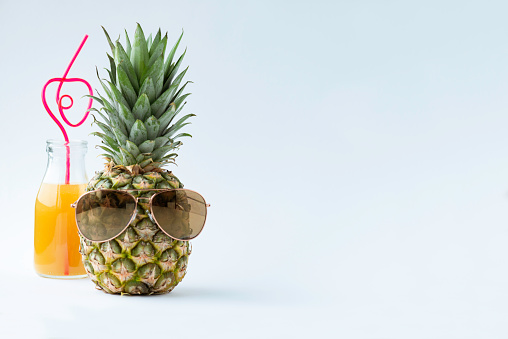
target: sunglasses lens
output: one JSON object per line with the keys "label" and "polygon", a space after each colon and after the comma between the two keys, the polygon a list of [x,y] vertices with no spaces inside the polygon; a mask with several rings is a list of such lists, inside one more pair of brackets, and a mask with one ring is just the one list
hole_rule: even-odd
{"label": "sunglasses lens", "polygon": [[184,190],[175,190],[160,193],[154,196],[152,202],[152,213],[154,218],[163,230],[167,232],[172,237],[182,240],[189,240],[194,238],[202,231],[206,217],[206,204],[202,196],[195,192]]}
{"label": "sunglasses lens", "polygon": [[102,190],[88,193],[80,199],[76,208],[76,218],[78,227],[82,235],[86,238],[92,241],[102,241],[110,239],[120,234],[128,224],[132,216],[135,209],[135,201],[133,197],[127,193]]}

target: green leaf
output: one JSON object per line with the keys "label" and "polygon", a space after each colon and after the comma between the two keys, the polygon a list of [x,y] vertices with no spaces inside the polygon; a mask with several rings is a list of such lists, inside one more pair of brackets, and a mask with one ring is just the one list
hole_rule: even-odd
{"label": "green leaf", "polygon": [[135,32],[134,43],[132,47],[131,57],[131,61],[136,74],[139,79],[144,75],[149,59],[148,50],[145,37],[141,26],[138,24]]}
{"label": "green leaf", "polygon": [[166,48],[167,42],[167,36],[165,36],[160,42],[155,49],[151,55],[147,67],[150,68],[160,56],[164,57],[164,53]]}
{"label": "green leaf", "polygon": [[126,44],[126,53],[130,60],[131,51],[132,49],[130,40],[128,35],[127,30],[125,30]]}
{"label": "green leaf", "polygon": [[184,33],[182,29],[182,32],[179,38],[171,50],[167,58],[164,67],[164,71],[165,77],[166,79],[169,75],[170,74],[172,61],[176,51],[182,38]]}
{"label": "green leaf", "polygon": [[100,103],[102,105],[104,105],[104,103],[101,98],[91,95],[85,95],[82,97],[86,97],[91,98],[96,101]]}
{"label": "green leaf", "polygon": [[182,137],[191,137],[192,139],[192,135],[191,135],[187,133],[181,133],[176,136],[172,138],[174,139],[172,140],[175,140]]}
{"label": "green leaf", "polygon": [[127,129],[127,131],[129,134],[135,122],[135,119],[133,115],[129,109],[124,105],[120,103],[119,105],[120,109],[120,118],[124,123]]}
{"label": "green leaf", "polygon": [[134,156],[131,154],[125,149],[121,147],[120,146],[120,150],[122,155],[124,159],[124,165],[132,165],[136,164],[136,160]]}
{"label": "green leaf", "polygon": [[95,119],[95,116],[94,118],[94,122],[104,133],[110,137],[114,138],[115,136],[111,128],[105,124]]}
{"label": "green leaf", "polygon": [[114,137],[115,137],[119,146],[122,146],[126,144],[127,138],[126,134],[122,132],[119,128],[113,128]]}
{"label": "green leaf", "polygon": [[192,94],[190,93],[188,93],[178,98],[174,101],[176,107],[178,108],[186,98],[190,95]]}
{"label": "green leaf", "polygon": [[114,122],[118,117],[118,113],[115,107],[105,98],[98,94],[99,95],[101,99],[101,103],[106,112]]}
{"label": "green leaf", "polygon": [[117,73],[119,86],[123,95],[126,99],[129,104],[129,107],[134,107],[135,103],[136,103],[137,97],[136,93],[126,73],[121,66],[120,68],[119,66]]}
{"label": "green leaf", "polygon": [[[182,106],[176,109],[176,114],[177,114],[181,111],[182,111],[187,102],[184,102]],[[177,107],[176,105],[175,103],[175,107]]]}
{"label": "green leaf", "polygon": [[135,118],[144,121],[145,119],[151,115],[151,108],[148,96],[144,93],[139,96],[139,97],[134,106],[132,110],[132,112]]}
{"label": "green leaf", "polygon": [[102,149],[109,153],[113,154],[115,152],[109,148],[105,146],[99,145],[96,146]]}
{"label": "green leaf", "polygon": [[115,78],[109,69],[105,69],[108,73],[111,81],[116,85],[116,80]]}
{"label": "green leaf", "polygon": [[132,142],[129,140],[127,140],[125,144],[125,148],[133,157],[137,157],[140,153],[140,151],[136,145]]}
{"label": "green leaf", "polygon": [[122,94],[117,88],[115,85],[110,82],[106,80],[107,81],[110,87],[111,91],[113,95],[112,101],[115,102],[115,100],[118,104],[118,105],[122,104],[129,108],[130,109],[129,103],[126,100]]}
{"label": "green leaf", "polygon": [[116,136],[116,132],[115,131],[117,130],[122,133],[125,137],[126,138],[129,133],[129,129],[127,128],[125,124],[121,119],[122,118],[118,118],[117,122],[118,122],[112,129],[115,133]]}
{"label": "green leaf", "polygon": [[115,49],[114,45],[111,40],[109,35],[105,28],[102,26],[101,26],[106,36],[108,43],[110,46],[113,54],[115,53]]}
{"label": "green leaf", "polygon": [[146,129],[147,131],[147,135],[148,139],[152,140],[156,138],[158,134],[160,126],[160,122],[157,119],[157,118],[152,115],[145,122]]}
{"label": "green leaf", "polygon": [[168,152],[174,149],[175,148],[170,145],[166,145],[168,146],[163,146],[159,148],[154,150],[152,153],[152,159],[156,161],[160,159]]}
{"label": "green leaf", "polygon": [[186,49],[183,54],[180,57],[175,65],[171,67],[170,72],[170,73],[166,79],[165,83],[171,84],[173,79],[177,73],[180,66],[186,53]]}
{"label": "green leaf", "polygon": [[[176,91],[176,90],[180,84],[188,69],[188,67],[178,75],[172,83],[169,82],[169,78],[166,82],[163,87],[164,89],[175,88],[175,93]],[[175,95],[171,95],[171,100],[174,96]],[[172,102],[174,100],[172,100],[171,101]],[[182,90],[178,91],[179,92]]]}
{"label": "green leaf", "polygon": [[178,86],[176,83],[175,85],[173,85],[162,94],[151,106],[152,114],[159,119],[162,114],[167,108]]}
{"label": "green leaf", "polygon": [[104,90],[106,94],[112,102],[116,104],[115,98],[111,91],[110,90],[104,83],[100,77],[97,67],[96,70],[97,76],[98,78],[100,83]]}
{"label": "green leaf", "polygon": [[155,141],[153,140],[145,140],[139,147],[139,149],[141,153],[149,153],[153,151],[155,145]]}
{"label": "green leaf", "polygon": [[158,97],[162,91],[163,84],[164,78],[162,64],[163,66],[163,56],[161,55],[150,68],[145,74],[145,75],[141,80],[141,82],[143,82],[145,78],[151,78],[153,82],[155,89],[155,97]]}
{"label": "green leaf", "polygon": [[107,54],[108,58],[110,62],[110,70],[108,70],[108,72],[110,76],[112,82],[116,85],[116,67],[114,58]]}
{"label": "green leaf", "polygon": [[103,120],[109,125],[111,125],[111,123],[109,119],[103,114],[98,110],[94,108],[90,108],[91,109],[87,110],[87,112],[91,112],[93,111],[100,115]]}
{"label": "green leaf", "polygon": [[191,124],[189,123],[183,123],[185,124],[177,125],[173,125],[168,129],[164,132],[164,136],[166,136],[170,138],[174,134],[178,131],[185,126]]}
{"label": "green leaf", "polygon": [[160,27],[150,47],[149,51],[149,55],[152,56],[156,49],[157,49],[158,45],[161,40],[161,32]]}
{"label": "green leaf", "polygon": [[167,144],[169,140],[169,138],[163,137],[157,137],[155,140],[154,149],[155,149],[159,148]]}
{"label": "green leaf", "polygon": [[[97,109],[92,107],[92,108],[89,109],[85,112],[96,112],[102,115],[102,113]],[[102,109],[104,109],[103,107]]]}
{"label": "green leaf", "polygon": [[136,120],[131,130],[129,135],[129,139],[137,145],[139,145],[146,140],[147,140],[147,132],[146,128],[141,120]]}
{"label": "green leaf", "polygon": [[113,157],[115,153],[109,148],[105,146],[99,145],[95,146],[98,147],[104,150],[105,152],[106,150],[106,154],[100,154],[106,156],[107,156],[111,158],[113,158]]}
{"label": "green leaf", "polygon": [[[121,119],[120,120],[120,116],[118,112],[115,108],[104,105],[103,109],[108,115],[110,119],[109,120],[109,125],[120,129],[123,131],[127,131],[125,125]],[[107,102],[106,100],[105,103]]]}
{"label": "green leaf", "polygon": [[112,138],[105,134],[98,132],[93,132],[91,134],[100,138],[106,143],[109,147],[117,152],[119,152],[118,144],[116,140],[113,138]]}
{"label": "green leaf", "polygon": [[171,102],[175,102],[181,94],[187,85],[187,84],[192,83],[194,82],[191,81],[187,81],[178,91],[172,98]]}
{"label": "green leaf", "polygon": [[139,83],[135,72],[131,62],[128,55],[123,48],[123,46],[117,41],[116,47],[115,58],[115,62],[118,66],[123,68],[128,77],[131,84],[135,91],[138,92],[139,90]]}
{"label": "green leaf", "polygon": [[169,159],[173,160],[179,155],[176,153],[172,153],[164,156],[160,159],[157,161],[164,161]]}
{"label": "green leaf", "polygon": [[171,143],[170,145],[175,149],[178,149],[183,143],[180,141],[173,141],[173,139],[170,139]]}
{"label": "green leaf", "polygon": [[195,114],[188,114],[178,120],[178,121],[171,127],[180,125],[182,124],[188,119],[191,117],[196,116]]}
{"label": "green leaf", "polygon": [[180,83],[182,80],[189,67],[188,66],[183,72],[179,74],[168,89],[174,89],[171,93],[171,97],[169,102],[174,102],[176,98],[180,95],[188,83],[192,83],[192,81],[188,81],[177,91],[176,91],[180,85]]}
{"label": "green leaf", "polygon": [[176,106],[172,103],[169,108],[159,119],[160,124],[159,135],[162,135],[161,131],[164,131],[169,124],[177,113],[176,110]]}
{"label": "green leaf", "polygon": [[152,158],[145,158],[145,160],[143,162],[139,163],[140,167],[144,167],[153,162]]}
{"label": "green leaf", "polygon": [[176,164],[175,158],[168,157],[164,157],[159,160],[159,162],[162,164]]}
{"label": "green leaf", "polygon": [[[120,158],[115,154],[105,153],[97,155],[99,156],[103,156],[104,158],[108,158],[110,160],[114,161],[116,165],[117,164],[121,164],[122,162]],[[101,147],[103,146],[98,146]]]}
{"label": "green leaf", "polygon": [[[172,85],[177,84],[179,85],[181,82],[183,78],[187,72],[189,68],[189,66],[179,74],[178,75],[174,80],[172,83]],[[190,82],[189,80],[187,83]]]}
{"label": "green leaf", "polygon": [[144,92],[148,97],[150,102],[151,103],[155,101],[155,88],[152,80],[149,76],[148,78],[146,78],[141,87],[139,93],[140,97]]}
{"label": "green leaf", "polygon": [[147,42],[147,46],[148,50],[150,50],[152,43],[152,34],[150,33],[146,41]]}
{"label": "green leaf", "polygon": [[144,161],[145,157],[145,155],[141,153],[136,157],[136,163],[138,163],[138,164]]}

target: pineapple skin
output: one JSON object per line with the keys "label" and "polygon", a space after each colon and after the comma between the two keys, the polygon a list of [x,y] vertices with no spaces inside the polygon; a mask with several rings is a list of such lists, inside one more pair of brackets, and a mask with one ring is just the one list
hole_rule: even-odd
{"label": "pineapple skin", "polygon": [[[80,251],[86,272],[98,289],[110,294],[133,295],[145,295],[169,293],[181,282],[185,275],[189,256],[191,252],[191,242],[174,240],[161,231],[148,215],[149,211],[147,203],[138,203],[137,215],[124,232],[114,239],[103,243],[92,242],[80,236]],[[104,171],[97,172],[88,184],[87,191],[101,189],[126,190],[124,189],[183,188],[181,182],[169,171],[161,170],[136,174],[121,166],[114,168],[106,166]],[[150,196],[156,192],[144,192],[143,196]]]}

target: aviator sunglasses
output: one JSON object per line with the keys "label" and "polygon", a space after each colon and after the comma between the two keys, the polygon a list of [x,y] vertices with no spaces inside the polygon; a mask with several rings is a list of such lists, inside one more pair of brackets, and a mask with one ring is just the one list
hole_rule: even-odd
{"label": "aviator sunglasses", "polygon": [[[207,209],[210,205],[206,203],[204,198],[197,192],[186,189],[134,189],[121,191],[105,189],[100,189],[84,193],[71,206],[76,209],[76,221],[79,232],[85,239],[95,242],[106,242],[116,237],[125,231],[137,214],[138,203],[143,204],[148,203],[149,217],[159,228],[163,232],[170,237],[179,240],[185,241],[193,239],[200,234],[206,221]],[[146,191],[150,192],[156,191],[151,197],[135,196],[130,191],[141,192]]]}

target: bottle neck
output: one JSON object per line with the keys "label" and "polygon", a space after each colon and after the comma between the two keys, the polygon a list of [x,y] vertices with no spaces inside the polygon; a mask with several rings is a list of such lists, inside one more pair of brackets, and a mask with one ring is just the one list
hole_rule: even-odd
{"label": "bottle neck", "polygon": [[49,140],[47,143],[47,148],[48,160],[43,183],[54,184],[82,184],[87,182],[88,180],[85,167],[85,157],[87,149],[87,145],[86,141],[72,141],[68,144],[62,141]]}

